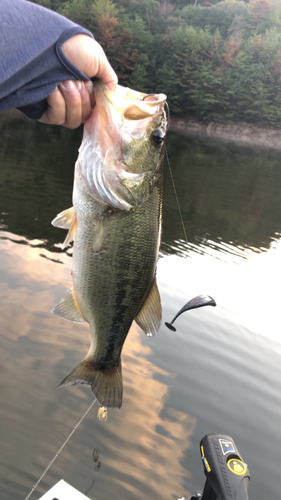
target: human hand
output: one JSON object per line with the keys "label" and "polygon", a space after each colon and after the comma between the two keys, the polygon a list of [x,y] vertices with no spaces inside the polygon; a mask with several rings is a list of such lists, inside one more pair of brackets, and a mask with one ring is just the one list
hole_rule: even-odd
{"label": "human hand", "polygon": [[[47,99],[48,107],[42,116],[38,121],[48,124],[61,125],[72,129],[76,128],[87,120],[91,113],[94,102],[93,86],[91,82],[85,82],[74,80],[67,80],[60,84]],[[62,49],[66,57],[82,72],[89,77],[96,77],[103,81],[111,90],[115,90],[117,83],[117,76],[109,63],[101,46],[95,40],[88,36],[82,35],[76,35],[69,39],[62,45]]]}

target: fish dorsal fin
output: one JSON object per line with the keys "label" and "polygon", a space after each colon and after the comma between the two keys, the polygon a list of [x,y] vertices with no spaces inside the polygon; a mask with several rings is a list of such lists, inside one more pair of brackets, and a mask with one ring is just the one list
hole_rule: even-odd
{"label": "fish dorsal fin", "polygon": [[74,206],[70,208],[65,210],[58,214],[52,222],[52,225],[59,228],[66,229],[70,229],[70,228],[75,217]]}
{"label": "fish dorsal fin", "polygon": [[162,314],[162,310],[160,296],[158,288],[156,282],[156,278],[155,278],[152,286],[148,296],[145,302],[140,311],[135,319],[136,322],[140,327],[146,334],[148,336],[152,336],[156,334],[159,329],[161,324]]}
{"label": "fish dorsal fin", "polygon": [[77,322],[81,323],[86,321],[83,317],[76,300],[73,289],[71,291],[52,311],[52,313],[58,316],[62,317],[71,321]]}

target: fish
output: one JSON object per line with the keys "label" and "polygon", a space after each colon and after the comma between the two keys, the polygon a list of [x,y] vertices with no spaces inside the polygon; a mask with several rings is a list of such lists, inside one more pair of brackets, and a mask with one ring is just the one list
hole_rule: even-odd
{"label": "fish", "polygon": [[90,385],[93,393],[100,405],[106,408],[121,408],[123,391],[121,360],[121,351],[133,321],[149,336],[155,335],[160,328],[162,315],[161,302],[156,280],[156,268],[161,237],[162,217],[162,188],[164,145],[167,128],[167,117],[165,109],[166,94],[146,94],[118,85],[114,92],[97,79],[93,83],[96,103],[91,116],[84,125],[83,137],[75,167],[73,191],[73,207],[63,211],[52,222],[53,226],[69,230],[63,246],[69,245],[73,241],[72,275],[73,287],[64,300],[55,307],[54,314],[76,322],[86,322],[90,325],[91,343],[87,355],[62,382],[60,386],[83,384]]}

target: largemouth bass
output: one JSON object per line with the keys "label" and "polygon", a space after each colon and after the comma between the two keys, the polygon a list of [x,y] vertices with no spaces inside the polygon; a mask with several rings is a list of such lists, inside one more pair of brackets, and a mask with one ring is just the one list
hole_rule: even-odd
{"label": "largemouth bass", "polygon": [[53,221],[53,225],[69,230],[64,246],[74,239],[72,274],[74,288],[52,312],[73,321],[90,323],[91,343],[88,354],[63,381],[61,385],[82,383],[91,385],[92,390],[99,403],[106,407],[121,407],[123,387],[121,369],[121,351],[133,320],[150,336],[157,332],[161,323],[161,304],[155,276],[161,232],[162,182],[162,163],[167,122],[165,110],[166,95],[162,94],[148,95],[118,86],[115,92],[111,91],[98,80],[94,85],[96,105],[91,116],[85,124],[83,138],[75,168],[73,195],[73,207],[59,214]]}

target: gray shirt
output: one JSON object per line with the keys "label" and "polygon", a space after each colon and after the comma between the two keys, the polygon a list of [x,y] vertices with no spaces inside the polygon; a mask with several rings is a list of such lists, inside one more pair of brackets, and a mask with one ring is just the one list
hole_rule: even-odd
{"label": "gray shirt", "polygon": [[40,118],[47,107],[46,97],[50,95],[59,83],[64,80],[80,80],[85,81],[90,80],[66,58],[61,48],[62,44],[71,37],[77,34],[85,34],[94,37],[89,31],[58,14],[43,7],[25,0],[1,0],[0,31],[0,111],[14,107],[18,108],[28,116],[35,119]]}

